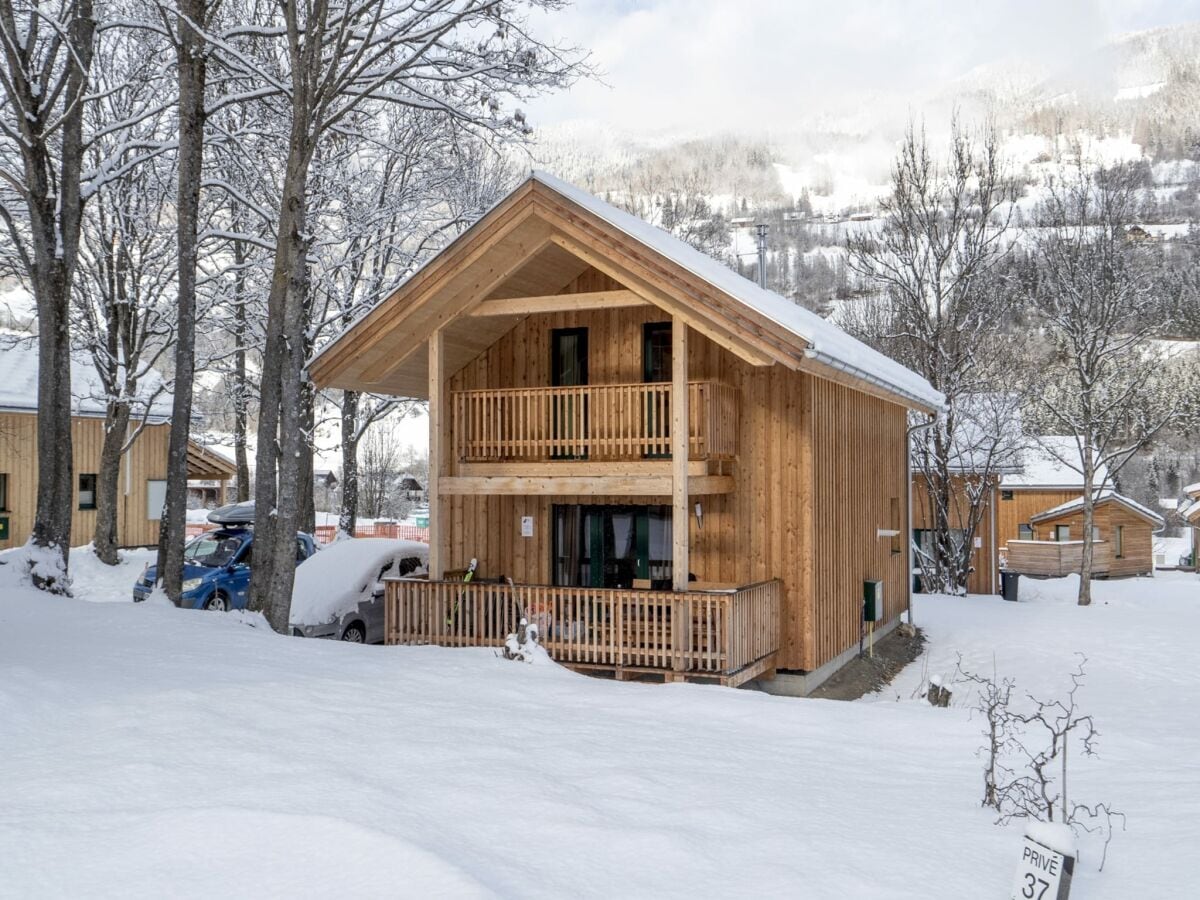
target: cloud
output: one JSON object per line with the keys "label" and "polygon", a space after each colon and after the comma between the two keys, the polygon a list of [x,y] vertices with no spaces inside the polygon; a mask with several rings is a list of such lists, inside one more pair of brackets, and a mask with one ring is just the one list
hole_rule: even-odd
{"label": "cloud", "polygon": [[940,0],[812,2],[805,0],[581,0],[576,5],[538,20],[539,33],[589,48],[607,83],[581,83],[568,92],[539,100],[531,109],[535,124],[550,124],[583,119],[638,133],[747,129],[759,132],[790,129],[800,122],[861,109],[901,112],[977,67],[1007,59],[1035,65],[1056,63],[1093,48],[1120,32],[1200,18],[1200,0],[1165,2],[1158,0],[1012,0],[986,4]]}

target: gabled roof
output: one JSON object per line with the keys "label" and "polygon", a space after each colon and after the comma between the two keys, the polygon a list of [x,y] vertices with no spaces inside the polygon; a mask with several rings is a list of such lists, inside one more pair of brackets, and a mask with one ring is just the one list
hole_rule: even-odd
{"label": "gabled roof", "polygon": [[[1083,489],[1083,477],[1079,469],[1080,452],[1075,436],[1043,435],[1030,438],[1030,444],[1020,452],[1020,469],[1003,477],[1000,484],[1001,489]],[[1107,468],[1099,463],[1095,475],[1095,484],[1104,484],[1108,477]]]}
{"label": "gabled roof", "polygon": [[310,360],[309,375],[320,385],[419,397],[426,396],[426,339],[440,327],[446,336],[446,370],[452,375],[514,326],[521,316],[466,317],[485,298],[554,295],[589,267],[597,268],[635,294],[673,314],[755,365],[781,364],[851,383],[914,408],[940,409],[945,398],[917,374],[862,343],[806,309],[759,286],[669,234],[553,176],[536,171],[491,210]]}
{"label": "gabled roof", "polygon": [[[1110,490],[1097,492],[1094,502],[1095,506],[1110,504],[1120,505],[1149,522],[1153,526],[1160,528],[1166,524],[1163,517],[1129,498]],[[1036,523],[1052,520],[1073,514],[1083,509],[1084,498],[1080,497],[1032,516],[1031,522]]]}
{"label": "gabled roof", "polygon": [[1180,515],[1191,525],[1200,525],[1200,499],[1196,499],[1179,510]]}
{"label": "gabled roof", "polygon": [[[36,413],[38,409],[38,351],[35,339],[5,335],[0,337],[0,412]],[[83,352],[72,353],[71,366],[72,413],[76,416],[103,417],[107,411],[105,391],[91,359]],[[172,410],[172,395],[163,387],[163,378],[152,370],[142,377],[133,415],[140,420],[149,404],[149,422],[157,424],[169,420]]]}

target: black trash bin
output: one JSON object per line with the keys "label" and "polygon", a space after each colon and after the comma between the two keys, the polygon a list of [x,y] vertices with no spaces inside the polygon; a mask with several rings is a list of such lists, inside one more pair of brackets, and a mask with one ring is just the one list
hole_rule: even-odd
{"label": "black trash bin", "polygon": [[1019,573],[1006,571],[1001,571],[1001,593],[1005,600],[1014,602],[1018,601]]}

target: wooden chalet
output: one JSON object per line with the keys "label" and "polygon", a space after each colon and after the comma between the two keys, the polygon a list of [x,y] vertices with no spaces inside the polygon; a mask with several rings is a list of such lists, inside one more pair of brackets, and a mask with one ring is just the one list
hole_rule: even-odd
{"label": "wooden chalet", "polygon": [[[37,352],[24,344],[0,346],[0,550],[24,545],[32,530],[35,516],[38,469],[37,452]],[[157,544],[159,533],[159,520],[165,494],[171,396],[148,393],[129,433],[133,441],[121,460],[117,522],[118,543],[125,547]],[[94,371],[86,361],[73,361],[71,374],[75,398],[72,433],[75,509],[72,516],[71,545],[82,546],[93,539],[96,522],[96,493],[106,414]],[[193,442],[188,445],[188,478],[210,480],[221,486],[235,475],[235,467],[223,457]]]}
{"label": "wooden chalet", "polygon": [[1191,568],[1197,568],[1197,561],[1200,557],[1200,483],[1186,485],[1183,489],[1188,501],[1179,507],[1179,515],[1190,529],[1191,535]]}
{"label": "wooden chalet", "polygon": [[[1165,520],[1156,513],[1115,492],[1103,491],[1096,496],[1093,518],[1093,570],[1096,575],[1114,577],[1133,575],[1153,574],[1153,534],[1164,527]],[[1080,571],[1082,555],[1083,517],[1083,497],[1031,516],[1033,539],[1008,542],[1007,570],[1032,575],[1058,576]]]}
{"label": "wooden chalet", "polygon": [[[550,656],[573,667],[736,684],[781,670],[822,675],[857,647],[863,628],[863,582],[882,582],[886,623],[894,623],[909,600],[906,414],[910,409],[937,410],[943,398],[919,377],[795,304],[761,288],[661,231],[549,175],[535,173],[309,363],[316,384],[429,400],[430,575],[428,581],[396,580],[387,584],[386,642],[499,646],[523,616],[538,624]],[[454,578],[475,558],[479,569],[469,586]]]}
{"label": "wooden chalet", "polygon": [[[1071,465],[1079,453],[1073,436],[1042,436],[1030,437],[1026,446],[984,484],[979,481],[983,477],[966,466],[955,477],[955,491],[952,503],[957,517],[964,520],[967,506],[967,489],[981,493],[986,507],[975,535],[972,550],[972,567],[967,586],[968,593],[997,593],[1000,589],[1000,572],[1006,567],[1010,544],[1019,541],[1032,541],[1035,537],[1033,518],[1041,512],[1083,497],[1082,475]],[[922,475],[913,474],[913,542],[920,547],[933,520],[927,509],[928,499]],[[1107,469],[1099,464],[1096,477],[1100,482],[1107,478]]]}

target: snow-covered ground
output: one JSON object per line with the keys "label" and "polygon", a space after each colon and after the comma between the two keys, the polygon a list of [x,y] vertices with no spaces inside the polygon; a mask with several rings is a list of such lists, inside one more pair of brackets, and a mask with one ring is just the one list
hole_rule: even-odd
{"label": "snow-covered ground", "polygon": [[[1071,584],[1028,583],[1020,605],[989,598],[917,597],[914,618],[930,635],[929,661],[913,664],[885,694],[857,703],[790,699],[714,687],[623,683],[587,678],[554,666],[508,663],[490,651],[368,647],[275,636],[231,616],[133,603],[94,603],[39,595],[0,565],[0,896],[621,896],[1006,897],[1017,861],[1020,829],[999,828],[980,807],[979,721],[963,706],[935,710],[914,696],[923,673],[951,673],[958,651],[974,667],[1014,675],[1022,688],[1043,695],[1060,690],[1077,649],[1091,657],[1081,703],[1098,719],[1101,757],[1074,763],[1076,795],[1109,800],[1129,815],[1129,830],[1115,837],[1104,874],[1085,855],[1072,895],[1095,898],[1192,896],[1189,849],[1200,839],[1200,659],[1184,628],[1200,606],[1200,579],[1186,574],[1097,585],[1095,606],[1077,609],[1066,596]],[[75,551],[76,582],[89,600],[125,599],[139,559],[105,574]]]}

